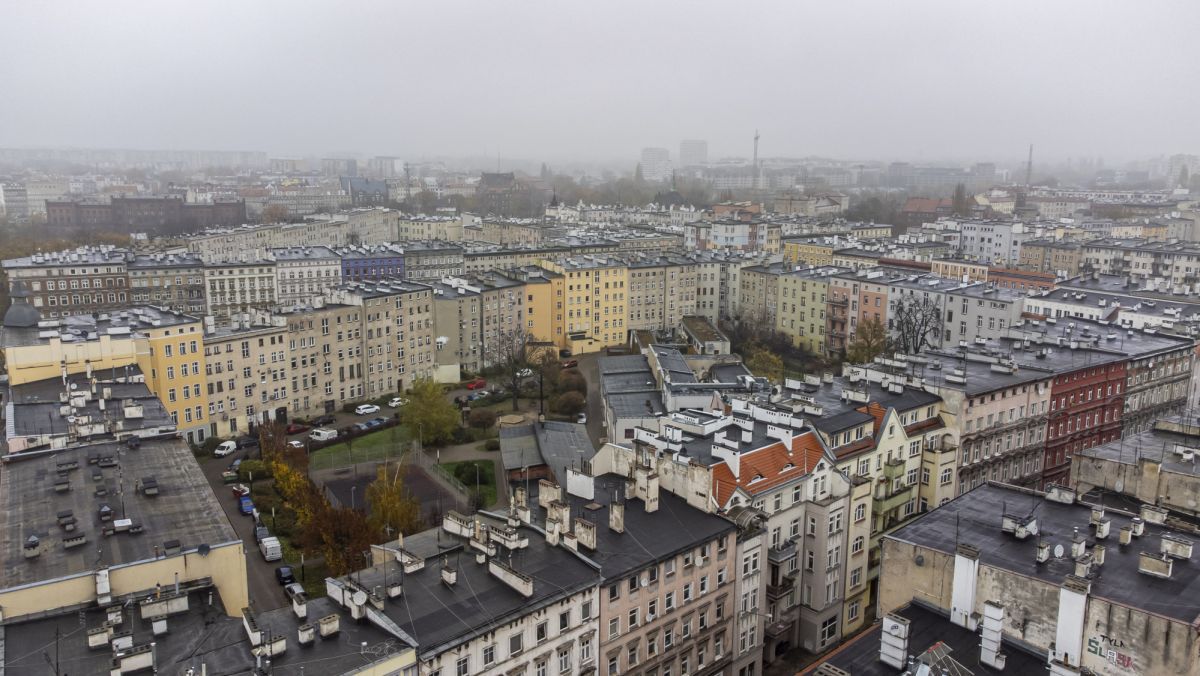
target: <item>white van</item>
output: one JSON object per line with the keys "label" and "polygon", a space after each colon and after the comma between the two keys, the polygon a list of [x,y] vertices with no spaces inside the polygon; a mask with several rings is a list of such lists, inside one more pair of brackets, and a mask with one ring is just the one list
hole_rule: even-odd
{"label": "white van", "polygon": [[276,537],[267,537],[262,539],[259,543],[260,550],[265,560],[269,562],[280,560],[282,557],[281,545]]}
{"label": "white van", "polygon": [[310,431],[309,436],[313,441],[327,441],[336,439],[338,435],[337,431],[323,428],[318,428]]}

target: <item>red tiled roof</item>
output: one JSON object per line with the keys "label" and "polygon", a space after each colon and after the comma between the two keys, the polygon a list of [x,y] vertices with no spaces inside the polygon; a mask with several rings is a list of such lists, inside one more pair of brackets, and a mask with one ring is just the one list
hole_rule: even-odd
{"label": "red tiled roof", "polygon": [[[740,477],[735,478],[727,463],[723,462],[713,468],[713,490],[719,506],[724,506],[738,487],[751,494],[759,493],[809,473],[823,457],[823,448],[815,432],[807,432],[793,439],[791,454],[783,442],[779,442],[742,455],[740,459]],[[755,476],[762,476],[760,480],[754,482]]]}

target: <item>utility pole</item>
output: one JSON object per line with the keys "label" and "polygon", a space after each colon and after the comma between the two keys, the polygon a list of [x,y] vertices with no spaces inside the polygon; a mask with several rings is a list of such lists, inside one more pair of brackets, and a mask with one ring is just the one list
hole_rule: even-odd
{"label": "utility pole", "polygon": [[1031,185],[1032,172],[1033,152],[1033,144],[1030,144],[1029,149],[1027,166],[1026,179],[1026,188],[1028,189]]}

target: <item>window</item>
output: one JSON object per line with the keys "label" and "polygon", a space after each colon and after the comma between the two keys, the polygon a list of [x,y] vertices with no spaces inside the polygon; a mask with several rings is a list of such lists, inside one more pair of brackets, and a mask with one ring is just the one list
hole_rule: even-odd
{"label": "window", "polygon": [[948,484],[952,482],[953,473],[951,468],[944,468],[940,475],[940,483],[943,485]]}
{"label": "window", "polygon": [[548,637],[548,623],[544,621],[537,624],[536,628],[535,637],[536,643],[540,644],[546,641]]}
{"label": "window", "polygon": [[856,522],[860,522],[865,519],[865,504],[860,502],[855,508],[854,514],[854,518]]}
{"label": "window", "polygon": [[860,606],[860,601],[854,600],[849,606],[847,613],[847,619],[851,621],[857,620],[859,616]]}
{"label": "window", "polygon": [[820,631],[820,636],[821,644],[824,645],[830,641],[832,641],[836,635],[837,625],[837,617],[831,617],[822,623]]}
{"label": "window", "polygon": [[560,632],[564,632],[567,631],[570,625],[570,612],[568,611],[560,613],[559,621]]}
{"label": "window", "polygon": [[855,537],[852,543],[852,554],[856,554],[861,553],[864,547],[865,538],[862,535]]}
{"label": "window", "polygon": [[675,608],[675,591],[671,591],[666,593],[664,600],[664,604],[665,610],[669,612]]}
{"label": "window", "polygon": [[631,630],[639,625],[639,608],[633,608],[628,613],[628,626],[629,630]]}
{"label": "window", "polygon": [[535,663],[535,676],[547,676],[547,663],[544,659]]}
{"label": "window", "polygon": [[618,657],[615,655],[610,656],[608,663],[608,673],[610,676],[614,676],[619,673],[618,664]]}
{"label": "window", "polygon": [[567,673],[571,671],[571,659],[569,649],[558,653],[559,669],[560,673]]}
{"label": "window", "polygon": [[652,584],[658,581],[658,569],[657,565],[653,565],[648,571],[648,583]]}
{"label": "window", "polygon": [[859,586],[861,582],[861,575],[862,567],[855,567],[851,572],[851,589]]}
{"label": "window", "polygon": [[692,599],[692,583],[687,583],[683,588],[682,599],[683,603],[689,603]]}
{"label": "window", "polygon": [[456,667],[456,676],[469,676],[470,672],[469,667],[469,656],[465,657],[462,657],[457,660]]}
{"label": "window", "polygon": [[620,597],[619,585],[613,583],[608,589],[608,597],[610,601],[616,600]]}
{"label": "window", "polygon": [[495,662],[495,644],[484,646],[483,653],[483,666],[489,666]]}
{"label": "window", "polygon": [[629,646],[627,656],[629,666],[635,666],[638,662],[638,647],[635,643],[634,645]]}
{"label": "window", "polygon": [[581,606],[581,621],[588,621],[591,617],[591,601],[584,601]]}
{"label": "window", "polygon": [[580,659],[581,663],[586,664],[592,660],[591,652],[592,648],[591,641],[592,641],[590,634],[580,638]]}
{"label": "window", "polygon": [[619,636],[619,618],[612,618],[609,622],[609,636],[611,640]]}

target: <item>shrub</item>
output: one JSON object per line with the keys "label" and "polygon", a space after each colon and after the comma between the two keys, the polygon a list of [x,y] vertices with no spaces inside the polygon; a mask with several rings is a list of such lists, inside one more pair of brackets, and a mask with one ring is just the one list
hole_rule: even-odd
{"label": "shrub", "polygon": [[270,471],[268,465],[261,460],[244,460],[239,466],[238,471],[240,481],[249,481],[251,473],[257,479],[263,479],[270,478]]}
{"label": "shrub", "polygon": [[559,391],[564,393],[569,392],[577,392],[581,394],[586,394],[587,390],[587,385],[586,380],[580,373],[573,371],[562,374],[559,380]]}
{"label": "shrub", "polygon": [[570,391],[562,394],[555,400],[554,405],[555,410],[559,413],[571,416],[576,415],[584,409],[585,403],[584,397],[581,393],[574,391]]}
{"label": "shrub", "polygon": [[479,429],[485,429],[494,426],[497,418],[497,414],[494,410],[486,408],[479,408],[471,411],[469,415],[469,423],[471,427]]}
{"label": "shrub", "polygon": [[500,450],[500,443],[498,439],[488,439],[484,445],[485,450],[492,451],[496,451]]}

